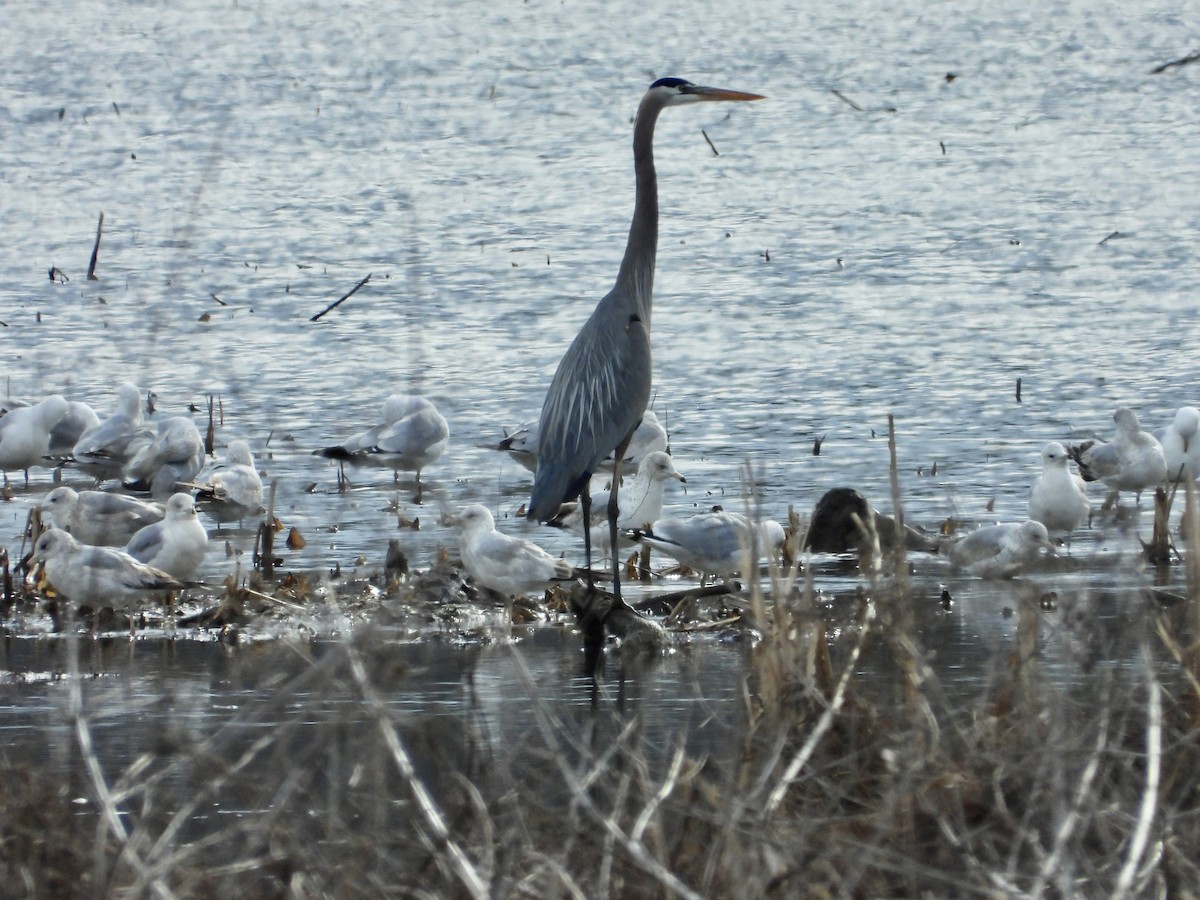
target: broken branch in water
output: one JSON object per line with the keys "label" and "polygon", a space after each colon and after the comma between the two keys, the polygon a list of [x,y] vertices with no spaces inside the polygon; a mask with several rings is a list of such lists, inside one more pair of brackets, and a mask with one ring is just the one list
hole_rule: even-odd
{"label": "broken branch in water", "polygon": [[708,144],[715,157],[720,155],[717,149],[709,137],[704,129],[702,127],[701,132],[704,138]]}
{"label": "broken branch in water", "polygon": [[1150,74],[1158,74],[1174,67],[1180,67],[1195,62],[1200,61],[1200,51],[1197,51],[1175,60],[1170,61],[1160,65],[1150,70]]}
{"label": "broken branch in water", "polygon": [[334,309],[358,291],[362,287],[369,282],[372,273],[369,273],[349,291],[319,313],[311,317],[310,320],[315,322]]}
{"label": "broken branch in water", "polygon": [[99,247],[101,239],[104,216],[102,211],[99,216],[95,241],[87,272],[87,280],[91,281],[98,280],[95,271],[97,264]]}
{"label": "broken branch in water", "polygon": [[864,108],[851,99],[846,96],[837,89],[831,89],[831,93],[832,93],[855,110],[861,112],[865,111]]}

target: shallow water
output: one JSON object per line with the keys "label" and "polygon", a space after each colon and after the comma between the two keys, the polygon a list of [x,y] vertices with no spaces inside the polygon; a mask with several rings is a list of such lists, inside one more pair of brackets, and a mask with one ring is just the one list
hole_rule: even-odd
{"label": "shallow water", "polygon": [[[375,4],[269,3],[43,4],[8,10],[0,78],[0,187],[6,251],[0,261],[0,332],[9,392],[33,398],[55,390],[108,411],[123,379],[156,391],[162,416],[219,395],[225,413],[217,441],[246,437],[278,491],[277,514],[307,537],[305,549],[285,553],[290,570],[378,566],[389,538],[399,537],[417,568],[457,541],[440,512],[483,501],[512,532],[530,481],[524,469],[479,445],[535,414],[559,356],[615,273],[631,209],[630,118],[649,80],[669,73],[770,95],[764,103],[668,111],[657,137],[662,217],[654,318],[655,402],[688,487],[668,495],[669,512],[741,504],[744,462],[752,465],[768,516],[808,511],[827,488],[851,484],[888,509],[887,415],[896,416],[902,491],[909,521],[933,529],[951,515],[972,524],[1021,518],[1044,442],[1110,434],[1112,409],[1129,404],[1158,433],[1179,405],[1197,403],[1197,134],[1196,66],[1151,76],[1150,67],[1187,53],[1195,35],[1174,4],[919,4],[917,14],[867,1],[817,8],[771,1],[733,21],[713,2],[677,16],[640,4],[445,4],[397,10]],[[1144,499],[1140,518],[1078,534],[1068,559],[1049,564],[1026,584],[987,584],[951,574],[940,559],[915,559],[915,584],[929,605],[922,635],[951,678],[977,685],[1015,630],[1009,610],[1027,593],[1057,592],[1113,628],[1152,577],[1135,563],[1151,515]],[[424,476],[431,490],[420,508],[384,474],[352,473],[353,490],[337,493],[334,469],[310,453],[372,423],[388,393],[423,391],[451,421],[452,447]],[[123,657],[111,664],[134,697],[155,698],[162,679],[200,677],[176,659],[126,669]],[[43,470],[0,511],[0,543],[15,548],[29,508],[52,486]],[[1070,679],[1080,670],[1059,609],[1046,611],[1046,656]],[[817,568],[816,583],[833,606],[852,594],[859,576],[835,565]],[[36,709],[43,686],[8,685],[5,702]],[[97,282],[84,279],[99,212],[105,215]],[[308,320],[370,272],[371,284],[316,324]],[[219,583],[238,562],[214,550],[202,576]],[[547,548],[582,555],[569,535],[537,531]],[[422,530],[397,530],[393,500]],[[935,604],[944,582],[957,600],[949,614]],[[65,285],[46,278],[52,265],[71,277]],[[443,702],[432,681],[425,703]]]}

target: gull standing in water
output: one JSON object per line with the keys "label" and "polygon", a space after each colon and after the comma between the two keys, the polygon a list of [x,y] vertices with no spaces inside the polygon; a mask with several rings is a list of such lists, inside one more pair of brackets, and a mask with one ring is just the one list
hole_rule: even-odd
{"label": "gull standing in water", "polygon": [[982,527],[968,534],[949,546],[947,556],[953,565],[981,578],[1011,578],[1029,568],[1039,557],[1043,550],[1051,549],[1048,531],[1041,522],[1027,520],[1021,523],[1008,523]]}
{"label": "gull standing in water", "polygon": [[508,598],[543,592],[555,584],[573,580],[573,567],[569,562],[554,556],[530,541],[506,535],[495,530],[494,519],[485,506],[473,504],[464,508],[456,519],[461,528],[460,549],[464,566],[476,583]]}
{"label": "gull standing in water", "polygon": [[28,469],[36,465],[43,465],[47,454],[52,430],[68,412],[68,403],[62,396],[55,394],[32,406],[13,408],[0,418],[0,470],[3,470],[6,484],[8,471],[24,471],[26,484],[28,484]]}
{"label": "gull standing in water", "polygon": [[[653,143],[656,122],[664,108],[706,101],[750,101],[762,99],[761,95],[697,85],[677,77],[655,80],[641,99],[634,124],[633,147],[636,188],[634,210],[625,251],[613,288],[601,299],[562,358],[548,389],[539,421],[539,460],[526,515],[542,523],[554,518],[563,502],[580,498],[583,521],[591,521],[590,479],[604,458],[613,453],[616,462],[608,513],[611,544],[616,544],[621,460],[650,400],[652,383],[650,338],[653,286],[658,238],[659,210]],[[616,610],[630,611],[620,596],[620,566],[613,553],[613,601],[607,612],[585,618],[585,648],[593,674],[603,640],[605,622]],[[591,560],[590,530],[585,529],[585,550],[589,572]]]}
{"label": "gull standing in water", "polygon": [[1197,440],[1197,432],[1200,428],[1200,411],[1189,405],[1178,409],[1171,424],[1163,433],[1160,441],[1163,447],[1168,477],[1171,481],[1195,479],[1200,475],[1200,440]]}
{"label": "gull standing in water", "polygon": [[1029,501],[1029,518],[1043,524],[1049,532],[1063,534],[1069,542],[1069,534],[1089,517],[1091,506],[1083,480],[1069,470],[1070,458],[1067,449],[1059,442],[1050,442],[1045,445],[1042,451],[1043,470],[1032,486]]}
{"label": "gull standing in water", "polygon": [[197,490],[196,499],[203,504],[203,509],[219,523],[241,521],[250,516],[256,516],[263,511],[264,488],[248,443],[243,440],[230,441],[223,463],[212,471],[209,475],[191,486]]}
{"label": "gull standing in water", "polygon": [[140,388],[131,383],[124,383],[118,391],[118,410],[111,416],[81,434],[70,455],[81,469],[96,478],[97,484],[111,478],[119,477],[125,465],[137,450],[153,440],[153,434],[143,423],[143,411]]}
{"label": "gull standing in water", "polygon": [[[622,529],[647,529],[662,516],[666,482],[672,478],[686,484],[686,479],[675,467],[672,459],[665,451],[653,451],[641,459],[635,478],[624,486],[618,499],[617,525]],[[592,513],[589,523],[590,541],[598,543],[602,559],[607,559],[612,550],[607,522],[609,491],[601,491],[593,495]],[[557,518],[551,522],[583,535],[584,529],[582,504],[565,504]],[[622,541],[619,534],[618,539],[621,544],[632,543],[627,538]]]}
{"label": "gull standing in water", "polygon": [[394,394],[383,405],[383,421],[335,446],[320,449],[314,454],[358,466],[372,466],[392,469],[396,481],[399,471],[415,471],[417,488],[416,501],[420,503],[422,487],[420,477],[422,470],[440,457],[446,448],[449,436],[448,423],[430,400],[418,395]]}
{"label": "gull standing in water", "polygon": [[1143,490],[1164,483],[1167,477],[1167,464],[1161,443],[1151,434],[1142,430],[1136,413],[1130,408],[1118,408],[1113,415],[1117,430],[1111,442],[1086,442],[1070,449],[1071,454],[1078,464],[1084,481],[1102,480],[1111,490],[1106,507],[1116,502],[1120,491],[1133,491],[1138,503]]}
{"label": "gull standing in water", "polygon": [[186,416],[176,416],[160,420],[157,427],[157,433],[151,441],[138,449],[125,466],[122,476],[127,486],[147,490],[155,498],[169,497],[194,479],[204,465],[205,454],[203,440],[194,422]]}
{"label": "gull standing in water", "polygon": [[136,532],[163,519],[165,511],[161,504],[142,500],[132,496],[92,490],[79,492],[66,485],[54,489],[43,499],[41,507],[50,517],[54,525],[71,534],[81,543],[96,546],[125,546]]}
{"label": "gull standing in water", "polygon": [[162,521],[145,527],[134,535],[125,549],[134,559],[160,570],[181,581],[192,580],[202,562],[208,545],[208,536],[198,518],[193,498],[188,493],[176,493],[167,501],[165,517]]}
{"label": "gull standing in water", "polygon": [[[653,410],[646,409],[642,421],[636,428],[622,461],[622,467],[636,470],[644,457],[653,451],[666,451],[668,447],[668,436],[666,430]],[[490,445],[489,449],[505,450],[516,462],[532,472],[536,472],[538,452],[538,421],[531,421],[520,426],[496,445]],[[597,471],[613,472],[614,462],[611,452],[598,466]]]}
{"label": "gull standing in water", "polygon": [[51,528],[44,532],[35,543],[30,560],[44,562],[46,577],[56,592],[78,605],[84,604],[96,607],[124,608],[143,601],[157,592],[179,589],[184,585],[166,573],[136,560],[125,551],[112,547],[94,547],[81,544],[74,537],[58,528]]}
{"label": "gull standing in water", "polygon": [[100,425],[100,419],[92,407],[82,401],[68,401],[67,412],[51,431],[47,456],[56,459],[69,456],[78,440],[84,433]]}
{"label": "gull standing in water", "polygon": [[[649,529],[627,532],[630,539],[659,550],[701,574],[701,585],[705,583],[706,576],[728,578],[739,573],[746,575],[756,570],[760,559],[778,554],[784,545],[786,535],[782,525],[774,520],[763,520],[753,525],[745,515],[723,511],[714,511],[683,518],[662,518]],[[755,559],[750,558],[752,545],[755,549]]]}

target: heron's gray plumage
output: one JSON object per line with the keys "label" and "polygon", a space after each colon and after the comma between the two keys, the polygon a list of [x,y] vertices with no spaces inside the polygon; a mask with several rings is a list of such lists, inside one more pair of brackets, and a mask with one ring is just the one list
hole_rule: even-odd
{"label": "heron's gray plumage", "polygon": [[578,496],[601,461],[630,436],[640,421],[651,395],[651,364],[650,331],[658,230],[658,195],[653,153],[654,126],[664,107],[702,100],[754,100],[758,95],[697,86],[678,78],[655,81],[639,104],[634,130],[633,145],[636,187],[635,204],[626,247],[615,284],[601,300],[564,355],[550,385],[539,422],[539,459],[527,515],[542,522],[554,516],[562,502]]}

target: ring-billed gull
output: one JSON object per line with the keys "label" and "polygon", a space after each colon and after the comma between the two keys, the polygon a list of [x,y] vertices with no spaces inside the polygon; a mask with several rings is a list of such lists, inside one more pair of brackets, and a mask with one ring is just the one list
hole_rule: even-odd
{"label": "ring-billed gull", "polygon": [[193,486],[197,491],[196,498],[202,504],[202,508],[219,523],[241,521],[250,516],[256,516],[263,511],[263,485],[248,444],[245,440],[233,440],[228,446],[223,462],[205,477],[201,477]]}
{"label": "ring-billed gull", "polygon": [[127,486],[135,489],[148,490],[151,496],[158,498],[168,497],[193,480],[203,466],[205,457],[204,444],[197,427],[189,417],[176,416],[160,420],[157,426],[157,433],[151,441],[138,449],[124,467],[122,477]]}
{"label": "ring-billed gull", "polygon": [[136,450],[153,440],[153,434],[143,423],[143,409],[140,389],[132,383],[125,383],[118,389],[118,409],[114,414],[83,433],[75,444],[71,456],[80,468],[97,479],[97,483],[120,476],[122,470]]}
{"label": "ring-billed gull", "polygon": [[1020,523],[1008,523],[982,527],[968,534],[948,547],[947,556],[953,565],[981,578],[1010,578],[1022,572],[1035,562],[1043,551],[1051,548],[1048,530],[1041,522],[1027,520]]}
{"label": "ring-billed gull", "polygon": [[[745,515],[723,511],[714,511],[683,518],[667,518],[659,520],[649,529],[636,529],[626,533],[630,539],[664,552],[682,564],[700,573],[702,582],[709,576],[725,578],[757,569],[758,562],[765,556],[777,554],[784,545],[785,532],[781,524],[772,520],[763,520],[756,523],[756,531]],[[749,559],[753,540],[757,558]]]}
{"label": "ring-billed gull", "polygon": [[51,430],[47,455],[56,459],[69,456],[81,436],[90,429],[97,427],[100,423],[100,419],[92,407],[81,401],[69,400],[66,414]]}
{"label": "ring-billed gull", "polygon": [[462,509],[457,519],[460,526],[460,550],[464,566],[475,582],[508,598],[547,590],[556,583],[573,580],[573,566],[566,560],[556,557],[532,542],[496,531],[493,517],[485,506],[473,504]]}
{"label": "ring-billed gull", "polygon": [[1200,410],[1190,406],[1185,406],[1178,409],[1171,424],[1163,433],[1161,439],[1169,478],[1173,481],[1200,477],[1200,440],[1197,440],[1197,432],[1200,428]]}
{"label": "ring-billed gull", "polygon": [[181,581],[187,581],[195,575],[203,560],[208,542],[207,533],[199,521],[193,498],[187,493],[176,493],[166,502],[166,512],[163,520],[139,530],[131,539],[125,550],[135,559],[160,570]]}
{"label": "ring-billed gull", "polygon": [[[686,478],[676,469],[672,458],[665,451],[652,451],[641,460],[635,477],[619,491],[618,529],[646,529],[653,525],[662,515],[666,481],[673,479],[686,483]],[[609,547],[608,508],[610,491],[600,491],[592,494],[591,521],[591,542],[600,548],[601,558],[606,558],[611,551]],[[581,503],[567,503],[552,523],[582,534],[583,526],[583,515]]]}
{"label": "ring-billed gull", "polygon": [[1120,491],[1133,491],[1138,503],[1143,490],[1165,482],[1167,475],[1167,465],[1162,445],[1157,438],[1141,429],[1137,415],[1132,409],[1122,407],[1116,410],[1113,417],[1117,429],[1111,442],[1085,442],[1069,451],[1079,466],[1084,481],[1102,480],[1112,491],[1105,506],[1115,502]]}
{"label": "ring-billed gull", "polygon": [[1083,480],[1069,470],[1070,457],[1064,445],[1055,441],[1046,444],[1042,451],[1043,470],[1032,486],[1029,501],[1029,519],[1043,523],[1049,532],[1067,535],[1088,518],[1091,506]]}
{"label": "ring-billed gull", "polygon": [[[646,455],[656,451],[667,451],[668,437],[665,429],[654,411],[647,409],[643,414],[642,421],[635,430],[625,454],[622,465],[623,470],[636,469]],[[505,451],[522,466],[532,472],[536,472],[538,453],[539,422],[535,420],[521,425],[496,445],[489,445],[490,448]],[[612,472],[614,465],[614,454],[610,453],[597,467],[597,472],[603,471]]]}
{"label": "ring-billed gull", "polygon": [[144,501],[132,496],[101,491],[77,491],[66,485],[53,489],[43,500],[41,506],[57,527],[70,533],[83,544],[102,546],[125,546],[135,533],[145,526],[161,521],[165,513],[162,504]]}
{"label": "ring-billed gull", "polygon": [[395,394],[388,398],[383,407],[383,421],[336,446],[320,449],[314,454],[358,466],[391,468],[397,481],[399,470],[416,472],[417,494],[419,500],[421,488],[420,475],[422,470],[440,457],[447,446],[449,435],[448,423],[430,400],[418,395]]}
{"label": "ring-billed gull", "polygon": [[51,431],[68,412],[68,403],[61,395],[53,394],[33,406],[14,408],[0,418],[0,470],[4,471],[7,484],[7,472],[24,470],[27,483],[29,467],[44,464],[48,450]]}
{"label": "ring-billed gull", "polygon": [[99,607],[123,608],[147,598],[156,592],[179,589],[184,585],[166,573],[138,561],[124,551],[113,547],[96,547],[84,545],[61,529],[51,527],[38,538],[30,558],[44,563],[46,577],[56,592],[75,603]]}

